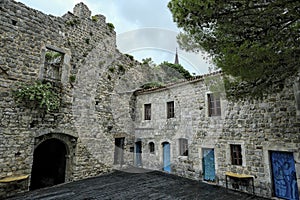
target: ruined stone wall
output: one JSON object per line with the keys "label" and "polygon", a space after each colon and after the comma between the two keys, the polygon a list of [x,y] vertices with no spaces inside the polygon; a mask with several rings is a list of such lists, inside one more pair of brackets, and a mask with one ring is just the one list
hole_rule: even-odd
{"label": "ruined stone wall", "polygon": [[[114,123],[110,107],[112,86],[111,82],[114,77],[110,77],[108,69],[112,63],[123,63],[125,71],[129,62],[133,66],[131,60],[118,52],[116,48],[115,33],[105,22],[105,17],[98,15],[92,19],[85,4],[79,4],[74,10],[74,14],[68,13],[62,17],[47,15],[27,7],[23,4],[13,1],[5,0],[0,2],[0,41],[0,119],[0,178],[25,174],[30,175],[33,161],[33,153],[38,143],[38,139],[50,134],[59,135],[67,135],[70,141],[64,141],[69,149],[75,155],[69,155],[70,163],[67,169],[66,181],[84,178],[106,172],[112,168],[114,140],[110,127]],[[44,79],[43,74],[46,49],[56,50],[64,54],[63,68],[59,82],[62,96],[61,106],[58,111],[47,113],[17,105],[13,98],[12,91],[18,83],[40,80]],[[0,197],[16,192],[15,188],[4,184],[0,184]],[[69,76],[76,76],[75,82],[69,82]],[[30,183],[30,177],[27,185],[19,190],[27,190]]]}
{"label": "ruined stone wall", "polygon": [[[173,77],[161,70],[154,71],[148,66],[143,66],[129,56],[121,54],[116,47],[116,35],[112,27],[108,26],[103,15],[91,16],[91,12],[86,5],[80,3],[75,6],[73,12],[69,12],[61,17],[51,16],[27,7],[24,4],[9,0],[2,0],[0,4],[0,90],[0,179],[11,176],[24,175],[31,175],[34,155],[34,151],[43,141],[53,138],[59,139],[66,145],[67,151],[66,181],[76,180],[104,173],[112,169],[114,161],[115,138],[125,137],[124,158],[124,165],[133,165],[133,155],[131,151],[133,144],[135,96],[133,92],[146,82],[158,80],[168,80]],[[15,102],[12,92],[20,83],[31,83],[37,81],[49,81],[47,76],[46,55],[48,51],[58,52],[63,55],[57,74],[56,80],[49,80],[59,89],[61,96],[61,105],[59,109],[51,112],[45,112],[35,108],[26,108],[25,103],[21,106]],[[26,191],[30,185],[30,176],[27,182],[22,181],[23,185],[17,190],[15,183],[9,184],[0,183],[0,196],[6,196],[21,191]]]}

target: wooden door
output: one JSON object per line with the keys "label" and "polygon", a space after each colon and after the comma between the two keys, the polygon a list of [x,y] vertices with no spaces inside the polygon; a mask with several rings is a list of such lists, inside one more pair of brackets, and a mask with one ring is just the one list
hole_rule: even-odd
{"label": "wooden door", "polygon": [[166,142],[165,142],[161,145],[163,145],[163,170],[167,172],[171,172],[171,168],[170,155],[170,143]]}
{"label": "wooden door", "polygon": [[272,151],[270,154],[271,158],[272,172],[273,180],[274,194],[276,197],[293,200],[297,200],[299,199],[297,182],[296,175],[295,164],[294,160],[293,153],[288,152]]}
{"label": "wooden door", "polygon": [[215,181],[215,162],[214,153],[214,149],[203,149],[203,179],[207,181]]}

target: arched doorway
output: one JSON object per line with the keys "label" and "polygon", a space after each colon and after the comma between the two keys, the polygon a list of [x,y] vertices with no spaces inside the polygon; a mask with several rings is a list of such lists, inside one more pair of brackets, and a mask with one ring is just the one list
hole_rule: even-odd
{"label": "arched doorway", "polygon": [[44,141],[40,144],[37,147],[34,151],[33,158],[33,164],[32,169],[30,189],[32,190],[40,188],[52,186],[58,184],[65,182],[66,164],[66,158],[67,152],[66,145],[62,141],[58,139],[53,138]]}

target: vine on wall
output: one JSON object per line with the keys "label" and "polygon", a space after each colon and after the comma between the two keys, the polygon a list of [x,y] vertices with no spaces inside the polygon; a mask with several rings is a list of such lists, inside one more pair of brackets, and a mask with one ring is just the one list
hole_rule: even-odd
{"label": "vine on wall", "polygon": [[33,82],[20,84],[13,92],[13,95],[17,104],[33,109],[42,109],[48,112],[53,111],[59,108],[61,100],[60,95],[57,90],[57,89],[52,86],[50,82],[43,83],[39,81],[38,81]]}

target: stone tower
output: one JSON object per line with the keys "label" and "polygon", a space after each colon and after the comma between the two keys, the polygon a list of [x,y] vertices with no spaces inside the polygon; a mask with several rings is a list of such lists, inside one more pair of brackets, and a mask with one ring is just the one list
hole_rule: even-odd
{"label": "stone tower", "polygon": [[73,9],[73,13],[74,15],[79,17],[80,18],[90,18],[91,16],[91,12],[87,6],[81,2],[81,3],[75,5],[75,7]]}

